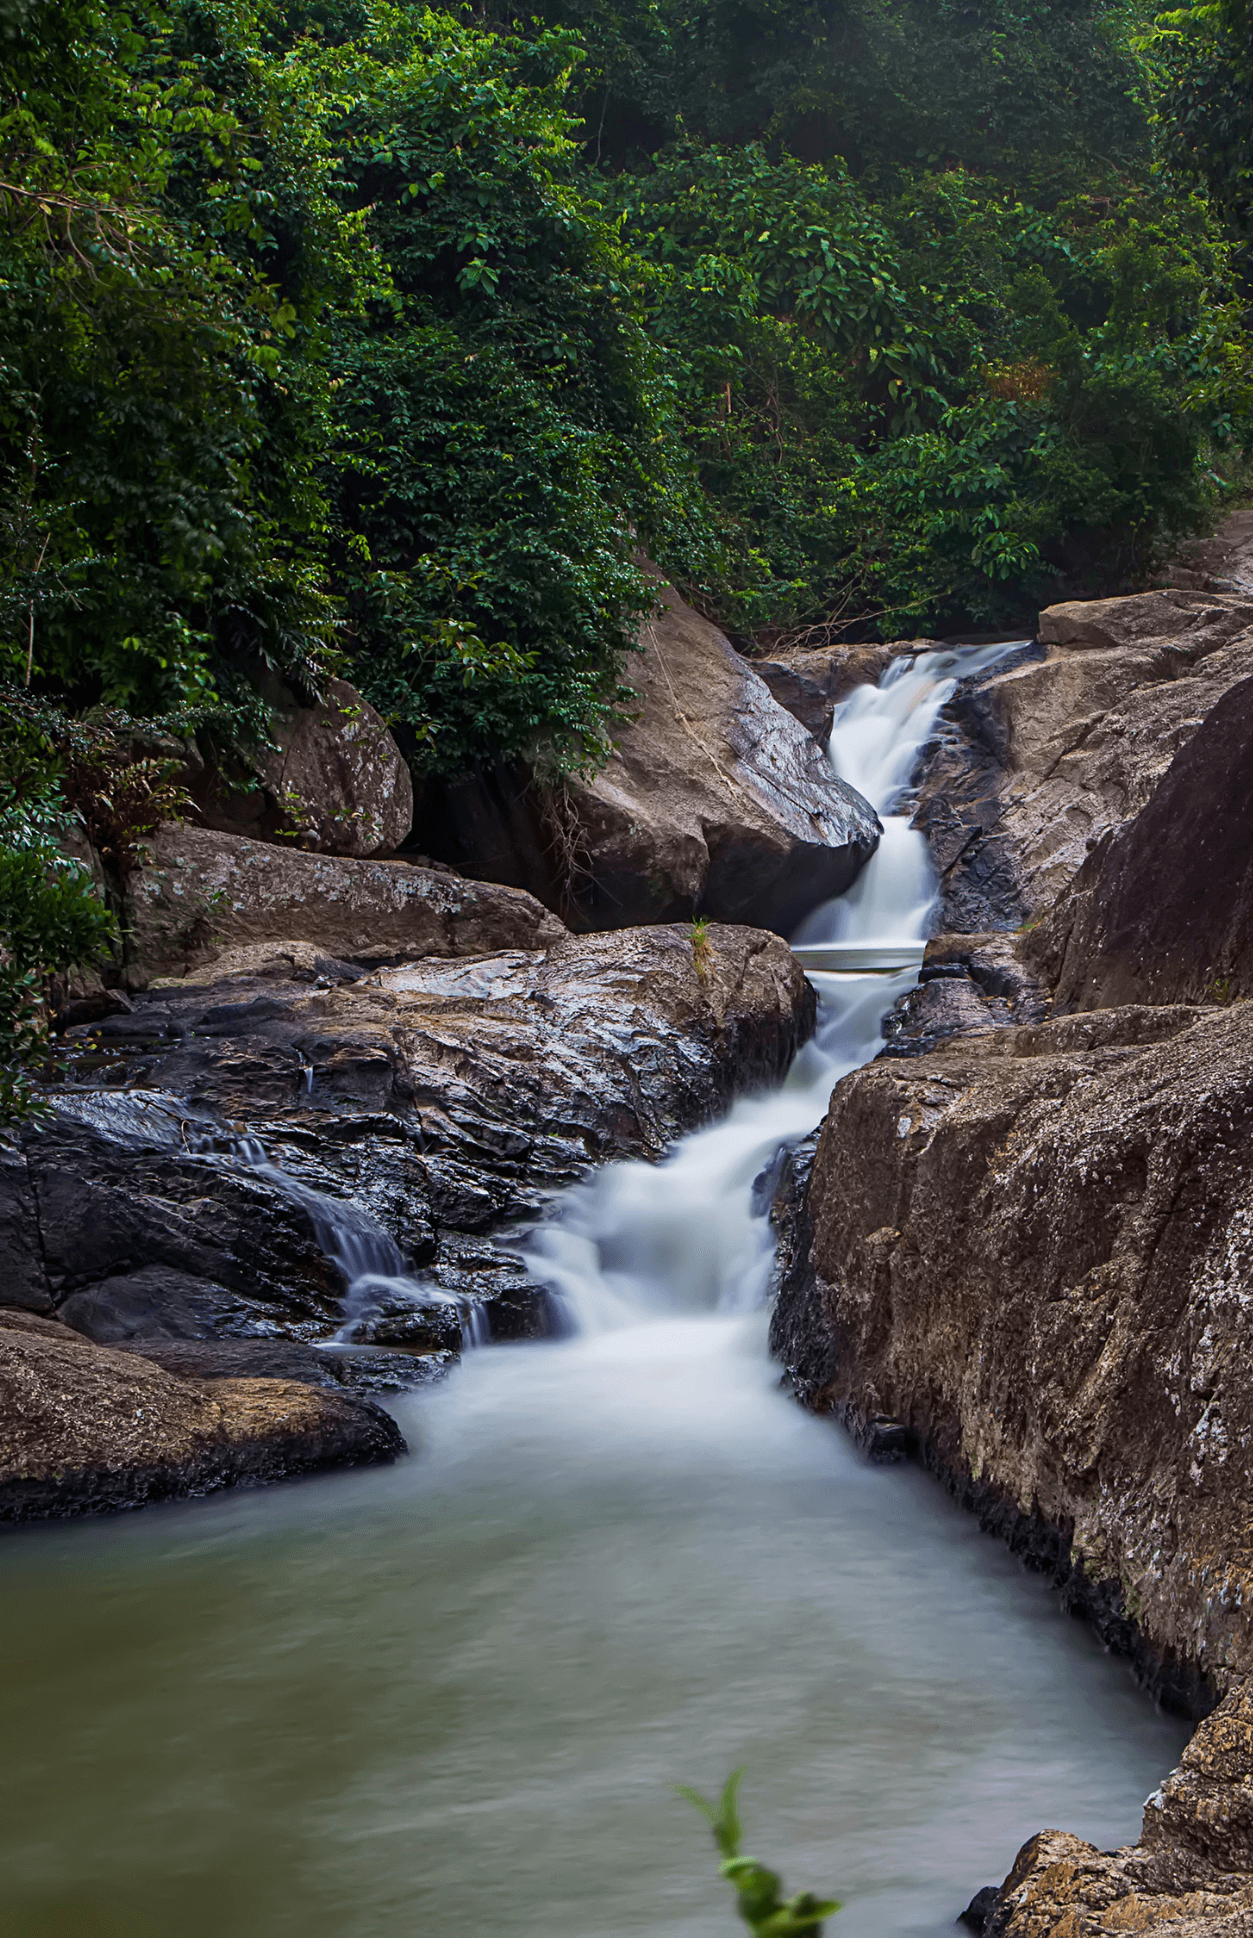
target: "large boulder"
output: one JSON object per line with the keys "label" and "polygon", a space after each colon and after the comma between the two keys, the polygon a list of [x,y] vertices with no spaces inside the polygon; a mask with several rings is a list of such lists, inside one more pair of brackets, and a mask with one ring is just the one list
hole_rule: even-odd
{"label": "large boulder", "polygon": [[0,1523],[113,1511],[172,1497],[203,1494],[226,1486],[269,1482],[326,1468],[392,1460],[406,1449],[398,1428],[384,1412],[346,1394],[288,1379],[227,1378],[212,1382],[177,1377],[141,1356],[101,1348],[57,1323],[0,1308]]}
{"label": "large boulder", "polygon": [[298,968],[298,944],[215,981],[211,970],[136,1001],[128,1011],[67,1033],[72,1084],[52,1095],[53,1117],[27,1128],[0,1168],[0,1299],[63,1321],[99,1343],[180,1349],[199,1340],[330,1342],[346,1321],[345,1290],[358,1275],[373,1278],[368,1307],[354,1308],[355,1339],[442,1365],[461,1340],[456,1306],[471,1307],[496,1338],[537,1332],[550,1323],[545,1299],[514,1254],[491,1241],[502,1224],[539,1215],[554,1191],[608,1158],[659,1156],[676,1136],[717,1115],[738,1091],[777,1083],[814,1023],[814,994],[784,943],[759,931],[712,927],[703,937],[677,927],[560,940],[547,950],[421,961],[367,975],[324,959],[316,975]]}
{"label": "large boulder", "polygon": [[273,673],[260,668],[256,678],[269,705],[271,745],[256,748],[248,759],[237,753],[224,766],[195,759],[188,767],[188,783],[204,825],[223,832],[285,842],[327,854],[367,857],[396,850],[409,834],[413,818],[413,789],[407,765],[383,719],[355,688],[342,679],[327,680],[321,700],[305,704]]}
{"label": "large boulder", "polygon": [[542,947],[567,933],[560,921],[527,893],[397,861],[375,861],[315,854],[189,825],[166,824],[154,837],[146,864],[128,879],[125,898],[126,976],[131,986],[144,987],[153,977],[182,974],[241,947],[296,941],[314,946],[327,957],[366,963],[429,955],[471,955],[500,949]]}
{"label": "large boulder", "polygon": [[1058,1009],[1097,1009],[1130,1002],[1221,1001],[1253,995],[1253,677],[1230,689],[1174,760],[1139,816],[1099,844],[1043,923],[1023,940],[1053,979]]}
{"label": "large boulder", "polygon": [[529,774],[505,770],[449,788],[424,838],[469,874],[528,887],[580,931],[702,917],[790,932],[810,908],[848,888],[877,845],[881,826],[869,805],[834,774],[810,732],[773,699],[767,687],[724,636],[667,587],[660,589],[661,610],[640,632],[640,651],[624,671],[638,697],[606,768],[592,780],[569,779],[558,789],[541,787]]}
{"label": "large boulder", "polygon": [[1054,607],[1040,616],[1041,645],[1032,656],[967,682],[946,709],[944,723],[921,773],[915,822],[927,835],[942,882],[940,925],[945,931],[1009,931],[1040,918],[1077,873],[1094,846],[1143,809],[1169,764],[1225,692],[1253,674],[1253,600],[1246,594],[1172,590]]}

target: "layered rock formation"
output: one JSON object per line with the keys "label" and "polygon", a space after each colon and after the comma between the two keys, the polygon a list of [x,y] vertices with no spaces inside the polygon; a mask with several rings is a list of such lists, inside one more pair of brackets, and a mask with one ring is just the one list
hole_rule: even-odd
{"label": "layered rock formation", "polygon": [[1012,930],[1045,914],[1102,838],[1116,831],[1143,808],[1174,757],[1225,693],[1253,673],[1253,600],[1246,594],[1171,590],[1051,608],[1040,616],[1040,646],[1024,659],[967,682],[947,711],[945,729],[923,769],[915,822],[926,833],[943,884],[940,925],[946,932]]}
{"label": "layered rock formation", "polygon": [[291,1379],[243,1377],[213,1380],[176,1377],[142,1356],[101,1348],[55,1322],[0,1307],[0,1524],[109,1511],[178,1496],[203,1494],[228,1486],[264,1483],[338,1466],[389,1461],[404,1451],[404,1441],[391,1418],[367,1401]]}
{"label": "layered rock formation", "polygon": [[[368,974],[298,943],[241,952],[225,977],[212,972],[164,986],[115,1015],[68,1033],[72,1083],[54,1096],[55,1112],[0,1158],[0,1269],[7,1302],[103,1345],[156,1353],[167,1373],[197,1381],[248,1375],[369,1387],[438,1373],[460,1346],[463,1320],[496,1338],[532,1336],[555,1323],[549,1300],[492,1232],[542,1208],[549,1194],[607,1158],[658,1155],[676,1135],[719,1112],[737,1090],[778,1081],[813,1022],[813,994],[784,944],[755,930],[711,928],[697,950],[690,930],[665,928],[577,939],[563,934],[551,948],[453,960],[432,957]],[[376,1351],[325,1350],[349,1319],[351,1342]]]}
{"label": "layered rock formation", "polygon": [[746,922],[787,934],[816,902],[844,892],[876,847],[881,827],[866,801],[834,777],[811,733],[773,699],[764,683],[715,627],[663,587],[661,613],[642,627],[639,654],[624,671],[637,696],[607,766],[592,780],[569,779],[559,790],[543,788],[524,772],[501,772],[452,786],[422,837],[467,873],[529,888],[578,930],[613,928],[703,916],[724,922]]}
{"label": "layered rock formation", "polygon": [[294,941],[316,946],[324,957],[367,963],[427,956],[468,956],[502,949],[543,947],[566,934],[564,925],[529,894],[492,883],[469,882],[445,870],[317,854],[193,826],[166,825],[153,837],[148,861],[129,878],[125,890],[126,982],[142,989],[155,977],[185,974],[241,947]]}

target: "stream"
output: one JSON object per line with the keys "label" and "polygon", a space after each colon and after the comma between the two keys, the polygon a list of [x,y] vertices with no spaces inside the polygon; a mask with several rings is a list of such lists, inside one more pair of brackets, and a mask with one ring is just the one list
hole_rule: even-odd
{"label": "stream", "polygon": [[868,1467],[840,1433],[787,1400],[764,1348],[771,1249],[760,1181],[778,1150],[819,1123],[833,1082],[878,1051],[882,1015],[915,978],[934,890],[925,845],[898,810],[952,683],[1008,649],[984,647],[896,662],[878,689],[859,688],[837,713],[831,760],[885,818],[881,849],[848,896],[813,913],[797,938],[821,997],[819,1028],[781,1088],[685,1139],[661,1165],[616,1164],[566,1195],[527,1242],[530,1265],[567,1310],[568,1339],[473,1350],[448,1382],[393,1402],[417,1458],[400,1466],[8,1537],[4,1545],[5,1692],[0,1700],[0,1854],[6,1934],[39,1938],[728,1938],[738,1927],[707,1829],[672,1786],[714,1790],[742,1764],[745,1847],[801,1886],[844,1900],[830,1938],[939,1938],[980,1885],[1001,1880],[1023,1839],[1048,1825],[1112,1846],[1136,1837],[1142,1800],[1176,1760],[1189,1727],[1155,1711],[1120,1663],[917,1469]]}

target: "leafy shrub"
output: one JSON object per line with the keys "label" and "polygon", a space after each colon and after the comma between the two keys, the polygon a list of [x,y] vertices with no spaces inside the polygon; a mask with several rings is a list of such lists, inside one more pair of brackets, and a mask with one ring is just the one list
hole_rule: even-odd
{"label": "leafy shrub", "polygon": [[35,1103],[34,1085],[49,1048],[44,987],[49,976],[101,958],[115,937],[115,924],[88,871],[64,852],[62,838],[74,820],[61,794],[51,747],[31,722],[24,708],[0,707],[0,917],[0,1126],[9,1126],[30,1113]]}

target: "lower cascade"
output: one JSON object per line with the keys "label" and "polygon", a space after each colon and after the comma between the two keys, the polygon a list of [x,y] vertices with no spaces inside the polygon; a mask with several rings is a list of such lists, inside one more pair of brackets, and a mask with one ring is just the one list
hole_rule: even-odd
{"label": "lower cascade", "polygon": [[[898,997],[916,981],[934,897],[934,878],[925,840],[897,810],[940,713],[962,677],[993,664],[1015,648],[1010,644],[896,659],[878,687],[859,686],[837,711],[828,751],[834,770],[870,801],[884,823],[880,845],[850,891],[810,913],[793,940],[819,992],[818,1027],[778,1091],[741,1100],[723,1121],[686,1138],[662,1165],[616,1164],[567,1197],[558,1220],[538,1232],[527,1254],[533,1270],[556,1290],[578,1331],[594,1331],[668,1313],[750,1313],[760,1306],[768,1286],[773,1247],[761,1186],[777,1153],[817,1127],[838,1078],[872,1058],[882,1045],[881,1022]],[[854,961],[854,970],[811,966]]]}
{"label": "lower cascade", "polygon": [[[817,1030],[782,1085],[684,1140],[661,1164],[616,1163],[567,1193],[525,1242],[526,1262],[566,1314],[566,1338],[473,1352],[448,1382],[395,1403],[416,1462],[260,1496],[236,1495],[115,1525],[44,1532],[10,1563],[7,1607],[24,1674],[8,1694],[5,1736],[17,1768],[52,1736],[58,1744],[56,1863],[44,1832],[53,1797],[35,1780],[4,1796],[14,1852],[5,1887],[22,1929],[71,1938],[83,1906],[116,1892],[190,1938],[247,1930],[367,1938],[380,1931],[480,1938],[717,1938],[733,1925],[700,1822],[673,1794],[677,1782],[712,1791],[741,1764],[750,1842],[790,1880],[842,1898],[839,1938],[935,1938],[1045,1821],[1112,1845],[1134,1837],[1141,1805],[1186,1740],[1186,1725],[1156,1713],[1082,1625],[1061,1620],[1046,1590],[913,1468],[875,1468],[783,1395],[764,1343],[773,1244],[767,1212],[778,1155],[819,1124],[834,1083],[879,1051],[883,1016],[916,979],[935,887],[924,842],[900,811],[920,751],[958,680],[1009,649],[988,647],[904,659],[837,709],[830,758],[884,819],[882,843],[850,893],[810,914],[795,940],[821,996]],[[402,1271],[399,1253],[342,1224],[325,1237],[351,1288],[344,1319]],[[194,1742],[196,1783],[176,1780]]]}

